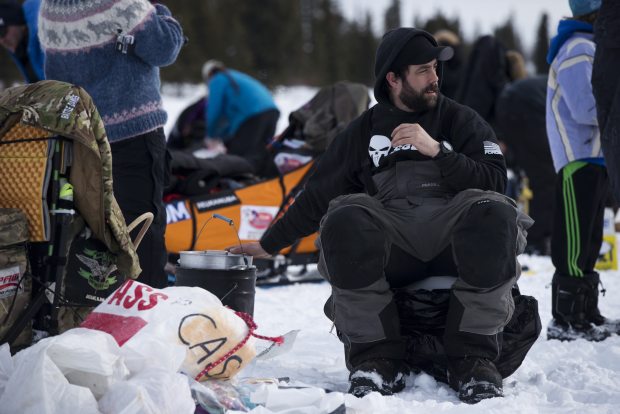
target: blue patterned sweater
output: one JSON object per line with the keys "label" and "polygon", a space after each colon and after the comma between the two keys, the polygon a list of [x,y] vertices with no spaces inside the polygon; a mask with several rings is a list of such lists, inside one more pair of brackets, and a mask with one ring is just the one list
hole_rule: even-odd
{"label": "blue patterned sweater", "polygon": [[[167,116],[161,104],[159,67],[170,65],[175,61],[184,41],[181,27],[166,7],[158,4],[154,6],[146,0],[42,0],[39,22],[39,38],[45,54],[45,77],[49,79],[65,81],[82,87],[90,94],[103,119],[109,141],[113,142],[132,137],[157,129],[165,124]],[[125,55],[116,50],[116,41],[119,29],[124,34],[135,36],[134,50]]]}

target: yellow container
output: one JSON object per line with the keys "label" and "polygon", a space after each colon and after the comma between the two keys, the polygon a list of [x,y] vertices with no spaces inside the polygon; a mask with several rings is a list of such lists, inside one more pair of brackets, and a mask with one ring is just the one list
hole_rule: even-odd
{"label": "yellow container", "polygon": [[604,217],[603,240],[598,259],[595,266],[596,270],[618,270],[617,243],[615,231],[615,223],[613,211],[611,208],[607,208],[606,207]]}

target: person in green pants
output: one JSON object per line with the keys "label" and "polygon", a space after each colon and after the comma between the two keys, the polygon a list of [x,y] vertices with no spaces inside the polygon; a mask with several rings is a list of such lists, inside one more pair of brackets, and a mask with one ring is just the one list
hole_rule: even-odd
{"label": "person in green pants", "polygon": [[598,287],[600,283],[599,275],[594,269],[602,241],[604,209],[609,190],[608,177],[603,157],[595,103],[591,85],[592,63],[595,50],[593,39],[593,26],[601,1],[568,0],[574,17],[560,21],[557,35],[552,40],[547,60],[551,64],[547,88],[546,117],[547,132],[555,168],[558,173],[555,192],[555,205],[551,245],[551,257],[556,270],[552,282],[552,320],[548,326],[547,339],[571,340],[581,338],[592,341],[600,341],[619,331],[619,323],[602,316],[598,308]]}

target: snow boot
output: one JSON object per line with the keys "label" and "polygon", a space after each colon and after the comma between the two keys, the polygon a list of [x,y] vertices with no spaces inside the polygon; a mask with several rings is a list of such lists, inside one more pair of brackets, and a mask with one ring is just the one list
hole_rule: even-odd
{"label": "snow boot", "polygon": [[590,273],[580,277],[556,274],[552,278],[552,310],[553,320],[549,323],[547,331],[547,339],[555,339],[563,341],[569,341],[581,338],[596,342],[604,340],[612,334],[606,323],[607,319],[601,316],[598,310],[598,289],[599,279],[597,273]]}
{"label": "snow boot", "polygon": [[458,358],[450,357],[448,360],[448,370],[447,374],[449,384],[458,394],[459,399],[464,402],[470,404],[475,404],[484,399],[499,397],[503,397],[503,379],[493,362],[485,358],[477,357],[466,357]]}
{"label": "snow boot", "polygon": [[348,393],[360,398],[372,392],[378,392],[383,395],[390,395],[404,390],[406,376],[409,372],[409,368],[404,361],[391,359],[372,359],[363,362],[354,368],[349,376],[350,386]]}
{"label": "snow boot", "polygon": [[[586,308],[586,317],[591,323],[608,331],[612,334],[620,334],[620,320],[616,319],[610,319],[603,316],[600,312],[598,306],[598,300],[599,292],[598,287],[600,283],[600,277],[598,273],[594,272],[589,274],[584,275],[584,278],[590,287],[589,291],[587,293]],[[600,291],[605,295],[605,290],[604,288]]]}

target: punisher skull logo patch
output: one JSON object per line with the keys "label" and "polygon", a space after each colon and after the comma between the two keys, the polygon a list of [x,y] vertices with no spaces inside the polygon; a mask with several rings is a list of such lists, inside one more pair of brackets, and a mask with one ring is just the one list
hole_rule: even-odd
{"label": "punisher skull logo patch", "polygon": [[388,137],[381,135],[375,135],[371,137],[368,149],[369,155],[372,159],[375,166],[377,168],[382,157],[387,156],[391,148],[391,141]]}

